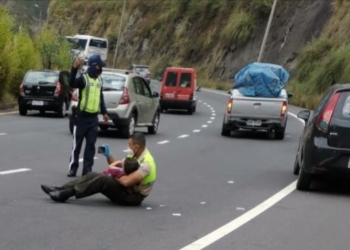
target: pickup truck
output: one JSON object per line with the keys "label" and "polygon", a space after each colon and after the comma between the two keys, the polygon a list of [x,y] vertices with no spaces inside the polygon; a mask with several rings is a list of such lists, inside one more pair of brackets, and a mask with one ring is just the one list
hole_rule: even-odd
{"label": "pickup truck", "polygon": [[262,130],[270,132],[274,131],[275,135],[275,139],[283,140],[287,123],[288,115],[288,98],[293,95],[284,89],[282,89],[280,96],[276,98],[254,97],[243,96],[236,88],[229,91],[230,96],[227,103],[222,126],[222,136],[227,136],[231,135],[231,131],[243,129],[254,131],[260,131]]}

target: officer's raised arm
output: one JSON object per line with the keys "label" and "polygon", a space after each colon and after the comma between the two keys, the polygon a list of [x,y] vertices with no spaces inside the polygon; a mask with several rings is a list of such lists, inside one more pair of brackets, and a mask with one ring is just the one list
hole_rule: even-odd
{"label": "officer's raised arm", "polygon": [[69,86],[72,88],[77,88],[81,89],[85,88],[85,83],[82,77],[83,76],[81,76],[77,78],[76,77],[78,70],[78,69],[82,63],[82,60],[78,58],[76,58],[73,65],[71,69],[69,80]]}

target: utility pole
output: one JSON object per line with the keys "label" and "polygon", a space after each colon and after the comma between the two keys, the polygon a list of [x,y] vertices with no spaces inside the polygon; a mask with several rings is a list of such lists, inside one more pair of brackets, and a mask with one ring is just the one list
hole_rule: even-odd
{"label": "utility pole", "polygon": [[40,12],[39,23],[39,27],[41,27],[42,12],[42,8],[37,4],[33,5],[37,8],[39,8]]}
{"label": "utility pole", "polygon": [[270,15],[265,32],[262,44],[260,49],[259,54],[257,61],[260,62],[262,61],[263,54],[265,49],[267,40],[271,26],[274,14],[277,4],[277,0],[274,0],[270,14]]}
{"label": "utility pole", "polygon": [[123,19],[125,10],[126,0],[124,0],[123,8],[122,13],[121,19],[120,22],[118,34],[117,43],[114,56],[113,64],[113,68],[115,68],[117,55],[120,39],[121,35],[121,31]]}

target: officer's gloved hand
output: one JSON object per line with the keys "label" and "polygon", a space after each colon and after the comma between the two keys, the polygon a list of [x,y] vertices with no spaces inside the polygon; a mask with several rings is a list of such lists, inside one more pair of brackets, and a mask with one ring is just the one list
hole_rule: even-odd
{"label": "officer's gloved hand", "polygon": [[103,149],[103,154],[105,157],[109,157],[110,155],[110,149],[108,144],[104,144],[100,147]]}

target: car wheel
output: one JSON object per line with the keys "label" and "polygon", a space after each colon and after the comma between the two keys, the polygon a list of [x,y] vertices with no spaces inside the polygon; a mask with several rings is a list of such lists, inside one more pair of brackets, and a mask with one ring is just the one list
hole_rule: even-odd
{"label": "car wheel", "polygon": [[283,128],[275,128],[275,139],[282,140],[284,139],[285,133],[285,127]]}
{"label": "car wheel", "polygon": [[304,171],[303,168],[300,168],[300,171],[296,186],[298,190],[304,191],[308,191],[310,188],[312,181],[312,176]]}
{"label": "car wheel", "polygon": [[224,121],[223,119],[222,128],[221,135],[224,136],[230,136],[231,134],[231,130],[227,128],[226,123],[225,125]]}
{"label": "car wheel", "polygon": [[300,168],[298,160],[298,154],[297,152],[296,158],[294,164],[293,173],[294,175],[298,175],[300,171]]}
{"label": "car wheel", "polygon": [[59,117],[64,118],[66,116],[67,112],[67,106],[66,101],[63,101],[61,106],[58,111],[58,113],[57,111]]}
{"label": "car wheel", "polygon": [[20,107],[19,108],[19,112],[21,116],[26,116],[28,111],[26,108]]}
{"label": "car wheel", "polygon": [[187,111],[188,114],[192,115],[193,113],[193,108],[194,107],[190,106]]}
{"label": "car wheel", "polygon": [[121,136],[124,138],[129,138],[133,133],[134,135],[136,125],[136,121],[135,114],[131,114],[130,118],[129,116],[129,120],[128,124],[129,123],[127,127],[122,127],[120,130]]}
{"label": "car wheel", "polygon": [[148,133],[151,134],[156,134],[157,132],[160,120],[160,115],[158,111],[157,111],[154,117],[153,121],[153,125],[149,127],[148,128]]}

